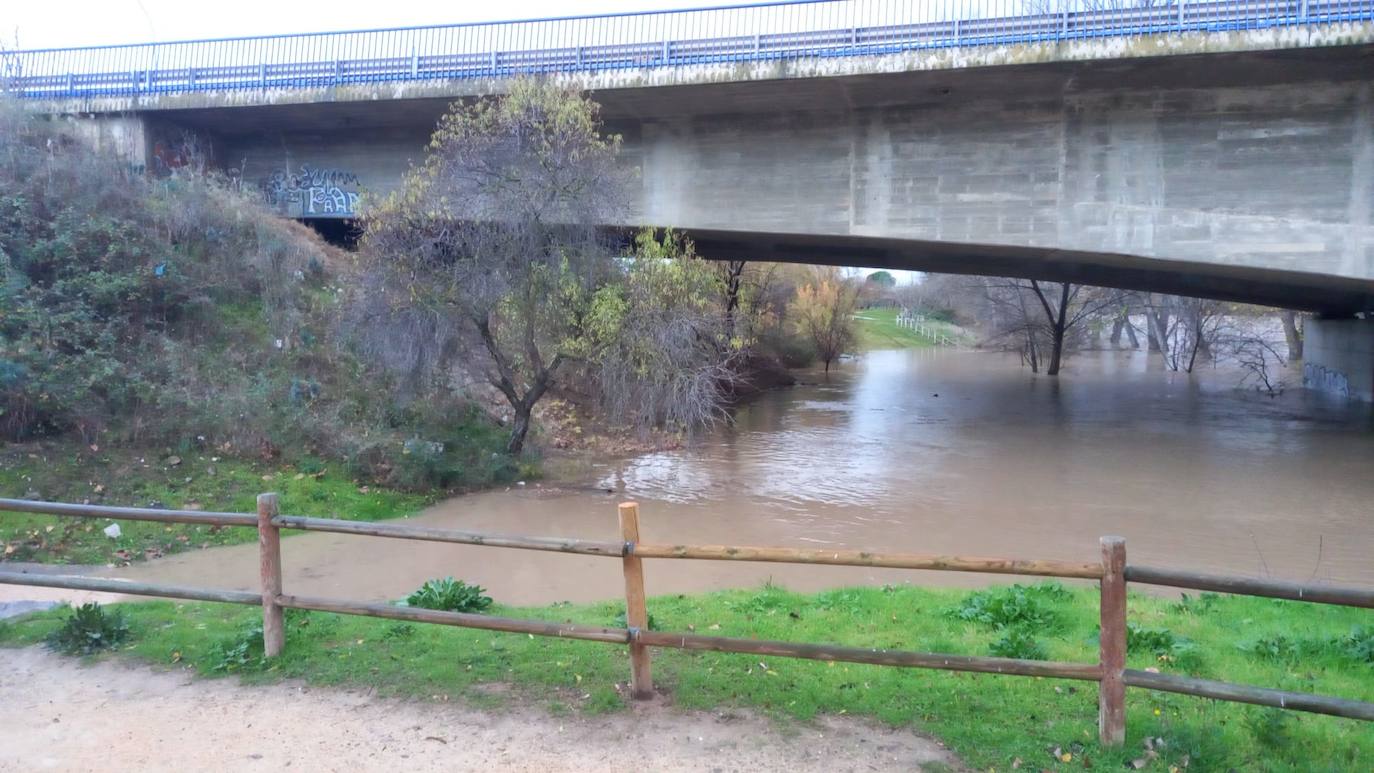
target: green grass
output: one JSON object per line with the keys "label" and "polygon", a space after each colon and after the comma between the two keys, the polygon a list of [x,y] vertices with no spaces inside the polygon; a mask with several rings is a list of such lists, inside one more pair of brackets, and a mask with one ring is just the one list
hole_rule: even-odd
{"label": "green grass", "polygon": [[[934,735],[979,770],[1119,770],[1132,760],[1146,759],[1145,769],[1343,771],[1374,768],[1374,724],[1137,690],[1128,691],[1128,740],[1123,750],[1105,750],[1096,744],[1096,685],[1089,682],[940,672],[716,653],[654,650],[654,679],[676,705],[689,709],[752,708],[782,719],[807,720],[821,714],[860,716]],[[261,662],[256,609],[158,601],[126,606],[133,637],[118,655],[213,676],[236,672],[253,684],[297,677],[318,685],[368,686],[385,695],[444,701],[458,698],[483,707],[514,700],[542,703],[554,711],[606,712],[623,708],[628,664],[624,647],[315,613],[289,615],[286,653],[268,666]],[[716,635],[985,655],[1012,632],[1031,639],[1051,659],[1090,662],[1096,658],[1096,593],[1090,589],[972,594],[951,589],[865,588],[801,595],[767,586],[761,589],[651,599],[650,610],[660,628]],[[1374,701],[1374,667],[1368,652],[1345,644],[1342,638],[1374,622],[1368,611],[1252,598],[1208,596],[1185,603],[1132,595],[1129,608],[1136,631],[1129,666]],[[623,608],[619,603],[492,609],[497,614],[612,626]],[[56,610],[0,626],[0,644],[15,646],[37,643],[62,617]],[[1158,756],[1147,760],[1145,739],[1152,740]]]}
{"label": "green grass", "polygon": [[[0,497],[127,506],[254,512],[257,494],[272,490],[280,494],[283,513],[334,517],[355,520],[378,520],[411,514],[433,500],[434,496],[399,492],[356,483],[337,463],[308,463],[299,467],[218,456],[212,453],[141,453],[130,450],[91,449],[66,443],[14,448],[0,456]],[[253,529],[118,521],[122,536],[113,540],[102,531],[112,521],[5,512],[0,518],[0,548],[5,560],[50,563],[99,564],[140,560],[162,554],[256,540]]]}
{"label": "green grass", "polygon": [[[860,348],[864,350],[914,348],[928,347],[937,345],[935,341],[913,330],[899,326],[897,322],[898,309],[892,308],[870,308],[862,310],[855,315],[857,322],[857,339]],[[956,334],[952,327],[943,323],[931,322],[930,325],[945,331],[949,338],[956,339]]]}

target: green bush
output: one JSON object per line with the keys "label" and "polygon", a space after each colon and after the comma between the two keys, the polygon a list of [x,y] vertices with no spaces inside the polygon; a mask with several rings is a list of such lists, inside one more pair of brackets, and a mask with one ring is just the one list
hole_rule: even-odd
{"label": "green bush", "polygon": [[1033,635],[1022,629],[1012,629],[1006,631],[1003,636],[992,643],[989,650],[992,656],[1030,660],[1048,660],[1048,655],[1045,649]]}
{"label": "green bush", "polygon": [[1029,586],[1017,584],[1007,587],[992,588],[971,593],[958,606],[946,611],[947,615],[955,619],[983,624],[999,629],[1022,626],[1051,630],[1059,627],[1061,620],[1059,616],[1050,606],[1051,602],[1063,601],[1069,597],[1069,592],[1058,583],[1048,582]]}
{"label": "green bush", "polygon": [[1336,643],[1345,655],[1359,662],[1374,664],[1374,627],[1355,626],[1349,634],[1339,638]]}
{"label": "green bush", "polygon": [[1243,651],[1261,660],[1290,662],[1296,660],[1302,649],[1300,643],[1282,634],[1268,634],[1239,645]]}
{"label": "green bush", "polygon": [[215,646],[211,669],[216,672],[229,673],[251,669],[262,665],[264,658],[264,634],[261,622],[255,622],[244,625],[232,638],[220,642]]}
{"label": "green bush", "polygon": [[1166,628],[1155,628],[1145,627],[1133,622],[1127,622],[1127,652],[1152,654],[1158,661],[1187,666],[1196,665],[1198,654],[1196,646],[1187,638],[1176,634]]}
{"label": "green bush", "polygon": [[[74,435],[81,445],[174,449],[183,457],[194,449],[295,462],[302,473],[315,474],[326,461],[360,459],[363,481],[414,489],[469,488],[512,480],[520,471],[505,454],[502,428],[441,383],[394,389],[404,370],[370,357],[344,322],[358,290],[314,231],[269,212],[254,194],[204,169],[193,146],[180,149],[193,162],[170,176],[148,175],[118,157],[92,149],[59,122],[45,121],[0,98],[0,441]],[[407,456],[405,440],[417,436],[444,449],[438,456]]]}
{"label": "green bush", "polygon": [[493,601],[480,586],[467,584],[447,576],[447,578],[426,581],[422,586],[406,598],[405,604],[409,606],[442,611],[481,613],[492,605]]}
{"label": "green bush", "polygon": [[90,655],[96,652],[116,647],[128,638],[129,629],[121,613],[115,611],[107,612],[101,605],[91,602],[76,608],[71,616],[64,620],[63,625],[50,633],[45,640],[49,648],[68,655]]}

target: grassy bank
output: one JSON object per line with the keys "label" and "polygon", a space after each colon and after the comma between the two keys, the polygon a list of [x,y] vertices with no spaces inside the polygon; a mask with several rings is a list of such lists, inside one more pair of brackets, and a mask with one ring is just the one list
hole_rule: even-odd
{"label": "grassy bank", "polygon": [[[868,308],[856,313],[858,345],[863,350],[884,349],[919,348],[938,345],[936,341],[911,329],[899,326],[897,322],[898,309],[892,308]],[[928,325],[941,329],[951,339],[957,339],[955,328],[944,323],[932,322]]]}
{"label": "grassy bank", "polygon": [[[281,494],[284,511],[294,514],[335,517],[358,520],[378,520],[411,514],[439,495],[408,493],[357,483],[339,463],[311,462],[285,465],[204,454],[141,453],[130,450],[94,450],[67,442],[14,447],[0,455],[0,496],[105,505],[253,512],[257,494],[270,490]],[[81,564],[118,563],[211,546],[254,541],[257,533],[250,529],[119,521],[120,536],[112,539],[103,531],[112,521],[5,512],[0,518],[0,544],[5,560]]]}
{"label": "grassy bank", "polygon": [[[1145,770],[1359,770],[1374,767],[1374,727],[1367,723],[1134,690],[1128,692],[1129,738],[1123,750],[1104,750],[1096,744],[1096,685],[1086,682],[935,672],[671,650],[654,652],[654,678],[675,704],[690,709],[754,708],[781,718],[808,719],[822,713],[863,716],[937,736],[978,770],[1119,769],[1137,760]],[[118,655],[211,676],[238,673],[251,683],[299,677],[314,684],[368,686],[385,695],[493,706],[512,700],[545,702],[552,711],[620,711],[628,665],[623,647],[320,614],[290,614],[286,654],[268,667],[261,662],[257,610],[219,605],[160,602],[125,605],[134,638]],[[913,587],[848,589],[803,596],[775,588],[651,599],[652,625],[663,630],[969,654],[997,654],[1081,661],[1095,660],[1096,592],[1043,585],[978,593]],[[1369,612],[1310,604],[1207,595],[1182,601],[1133,596],[1130,666],[1368,700],[1374,699],[1374,630]],[[495,614],[617,625],[621,604],[492,609]],[[0,625],[0,643],[14,647],[39,642],[61,615],[51,612]]]}

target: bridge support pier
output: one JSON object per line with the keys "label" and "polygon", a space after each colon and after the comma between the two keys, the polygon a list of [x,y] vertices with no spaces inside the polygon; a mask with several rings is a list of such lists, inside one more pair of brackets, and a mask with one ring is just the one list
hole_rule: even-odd
{"label": "bridge support pier", "polygon": [[71,115],[69,124],[74,134],[82,141],[99,150],[112,153],[140,172],[148,169],[152,154],[152,144],[145,119],[137,114],[107,114]]}
{"label": "bridge support pier", "polygon": [[1338,319],[1318,318],[1308,319],[1304,326],[1304,345],[1303,382],[1305,387],[1364,401],[1374,401],[1374,317]]}

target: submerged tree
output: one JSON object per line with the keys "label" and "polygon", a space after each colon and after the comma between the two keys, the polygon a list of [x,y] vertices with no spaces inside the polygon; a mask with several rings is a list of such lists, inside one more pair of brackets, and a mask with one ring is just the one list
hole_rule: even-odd
{"label": "submerged tree", "polygon": [[417,367],[443,367],[457,354],[467,353],[489,382],[507,399],[512,411],[509,452],[521,453],[530,425],[532,410],[570,360],[587,355],[591,333],[586,325],[596,291],[613,276],[615,247],[599,226],[615,221],[625,202],[623,177],[615,165],[620,139],[601,135],[596,104],[580,96],[540,82],[518,81],[507,96],[457,106],[440,120],[423,163],[406,174],[401,188],[365,213],[363,251],[370,259],[392,317],[431,334],[438,343]]}
{"label": "submerged tree", "polygon": [[1114,290],[1069,283],[1046,282],[1014,278],[979,278],[967,280],[982,288],[987,313],[983,315],[991,327],[987,338],[1019,353],[1036,373],[1043,362],[1046,375],[1058,376],[1071,335],[1086,321],[1101,317],[1120,306],[1120,293]]}
{"label": "submerged tree", "polygon": [[716,266],[696,256],[692,243],[669,229],[660,236],[651,228],[638,233],[633,254],[624,262],[623,276],[598,290],[589,313],[583,356],[603,407],[608,413],[640,427],[667,426],[690,429],[720,418],[749,343],[737,334],[728,289],[729,273],[722,274]]}
{"label": "submerged tree", "polygon": [[841,270],[835,267],[819,267],[812,271],[811,281],[798,287],[796,296],[792,303],[791,315],[800,333],[811,341],[828,374],[831,363],[853,347],[856,329],[853,315],[858,305],[860,288],[843,277]]}

